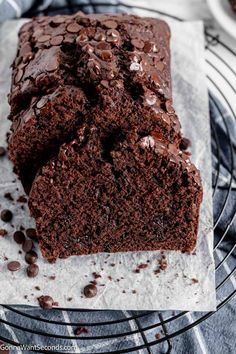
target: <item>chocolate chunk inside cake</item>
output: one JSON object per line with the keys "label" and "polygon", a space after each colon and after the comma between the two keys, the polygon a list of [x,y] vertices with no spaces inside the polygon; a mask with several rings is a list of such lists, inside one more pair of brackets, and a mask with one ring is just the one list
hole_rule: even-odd
{"label": "chocolate chunk inside cake", "polygon": [[185,251],[192,251],[196,244],[200,203],[202,198],[202,188],[199,173],[189,159],[180,129],[180,124],[172,105],[169,44],[170,32],[166,23],[160,20],[127,15],[86,15],[79,13],[74,15],[37,18],[23,26],[20,32],[18,52],[13,65],[12,86],[9,101],[11,105],[12,134],[9,143],[10,156],[26,190],[29,194],[29,207],[36,221],[38,238],[43,255],[50,261],[70,256],[102,252],[119,252],[163,249]]}

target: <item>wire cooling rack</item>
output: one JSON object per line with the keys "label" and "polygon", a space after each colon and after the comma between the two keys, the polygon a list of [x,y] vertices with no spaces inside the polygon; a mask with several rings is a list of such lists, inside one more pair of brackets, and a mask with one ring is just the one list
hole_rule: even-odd
{"label": "wire cooling rack", "polygon": [[[59,350],[45,350],[35,347],[44,339],[47,344],[56,343],[60,340],[78,344],[89,342],[90,352],[103,354],[108,353],[128,353],[142,351],[148,353],[153,353],[155,349],[164,344],[166,354],[171,352],[174,338],[190,330],[213,315],[217,321],[218,311],[235,297],[236,289],[232,285],[232,279],[236,271],[235,262],[235,253],[236,243],[235,238],[231,234],[231,229],[236,215],[235,180],[234,159],[235,147],[231,130],[236,120],[236,108],[231,106],[232,98],[236,101],[236,91],[232,83],[236,78],[236,73],[228,63],[228,57],[235,60],[236,53],[206,28],[205,32],[206,44],[206,64],[209,93],[209,101],[211,121],[212,141],[212,153],[213,173],[212,180],[214,212],[214,223],[215,239],[214,252],[216,267],[217,312],[202,313],[178,312],[128,312],[116,311],[115,320],[99,320],[99,315],[102,311],[71,309],[70,312],[74,321],[66,320],[66,316],[62,317],[58,314],[69,310],[63,308],[53,309],[55,316],[52,317],[33,315],[26,309],[18,306],[11,306],[3,305],[2,307],[12,315],[7,318],[0,317],[0,340],[16,346],[27,343],[18,341],[16,337],[12,336],[13,340],[8,337],[1,336],[1,326],[7,326],[12,334],[16,331],[32,335],[31,352],[46,353],[63,353]],[[106,2],[93,4],[90,0],[89,6],[72,5],[72,1],[67,1],[67,6],[45,10],[42,14],[65,13],[73,13],[79,10],[86,12],[96,12],[97,6],[108,7]],[[65,332],[65,328],[73,329],[73,326],[88,327],[89,333],[79,337],[74,335],[72,330]],[[170,17],[182,22],[182,19],[163,13],[145,8],[136,6],[135,9],[148,11],[151,15],[155,14]],[[119,11],[130,12],[134,7],[117,3],[110,6],[113,11],[117,5],[122,5]],[[104,352],[99,343],[110,340],[109,351]],[[118,345],[114,348],[112,344],[114,340],[122,341],[122,350]],[[149,336],[150,331],[162,334],[159,336]],[[25,16],[38,15],[34,9]],[[103,318],[106,318],[107,311],[103,311]],[[83,317],[89,318],[85,324]],[[129,327],[124,326],[129,323]]]}

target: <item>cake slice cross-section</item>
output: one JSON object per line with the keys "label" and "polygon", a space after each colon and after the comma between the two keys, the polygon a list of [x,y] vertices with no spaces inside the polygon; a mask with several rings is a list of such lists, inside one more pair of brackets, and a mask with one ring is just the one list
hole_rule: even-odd
{"label": "cake slice cross-section", "polygon": [[199,172],[189,160],[189,155],[178,149],[155,133],[143,137],[133,134],[124,137],[121,132],[102,139],[98,128],[94,127],[90,129],[84,127],[79,130],[77,136],[72,142],[62,145],[58,154],[44,166],[35,179],[30,194],[29,205],[36,222],[39,238],[39,242],[43,255],[51,261],[73,255],[78,255],[102,252],[119,252],[151,250],[161,249],[166,250],[180,250],[186,252],[192,251],[195,247],[198,227],[199,209],[202,198],[202,192]]}

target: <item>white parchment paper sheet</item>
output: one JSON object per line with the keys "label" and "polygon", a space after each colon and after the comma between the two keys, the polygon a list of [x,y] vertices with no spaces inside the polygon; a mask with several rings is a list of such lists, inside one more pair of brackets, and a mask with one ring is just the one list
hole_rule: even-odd
{"label": "white parchment paper sheet", "polygon": [[[12,239],[13,231],[17,229],[22,225],[25,227],[34,226],[34,221],[30,218],[27,205],[23,211],[19,203],[9,201],[4,198],[5,192],[11,192],[15,200],[23,193],[21,185],[12,172],[12,166],[8,159],[0,159],[0,202],[1,208],[9,208],[14,212],[13,227],[9,224],[4,224],[0,219],[0,228],[8,229],[9,235],[0,239],[0,303],[11,304],[24,304],[37,305],[37,297],[41,295],[50,295],[63,307],[92,308],[103,309],[156,310],[167,310],[174,309],[179,310],[214,311],[216,306],[214,264],[212,252],[213,246],[211,180],[210,130],[208,111],[208,100],[204,69],[204,48],[203,27],[201,22],[183,23],[170,22],[172,33],[171,45],[174,104],[182,125],[185,135],[192,140],[192,159],[201,171],[204,190],[204,198],[201,209],[200,227],[196,254],[190,255],[174,252],[165,252],[167,259],[168,267],[157,276],[153,271],[158,268],[158,261],[161,252],[146,252],[115,254],[103,254],[70,258],[66,260],[60,260],[51,265],[40,257],[38,263],[41,272],[35,279],[29,279],[26,275],[26,265],[24,261],[24,255],[18,253],[20,248]],[[7,98],[10,86],[10,71],[9,67],[15,55],[17,42],[17,33],[24,20],[5,22],[0,28],[0,145],[6,145],[5,136],[10,124],[7,120],[9,109]],[[98,284],[106,284],[102,286],[98,285],[98,295],[88,300],[82,296],[82,289],[92,278],[91,272],[97,272],[102,276],[98,280]],[[8,271],[6,257],[10,260],[19,260],[22,264],[21,270],[13,273]],[[150,260],[149,267],[137,273],[133,272],[137,265]],[[55,280],[48,279],[53,275],[57,276]],[[39,286],[41,291],[35,290],[35,286]],[[198,283],[191,280],[197,279]],[[71,297],[71,301],[66,300]]]}

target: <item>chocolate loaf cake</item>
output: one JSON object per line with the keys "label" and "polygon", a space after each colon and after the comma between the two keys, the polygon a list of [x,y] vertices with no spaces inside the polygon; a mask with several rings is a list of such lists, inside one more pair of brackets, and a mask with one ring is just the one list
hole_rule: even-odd
{"label": "chocolate loaf cake", "polygon": [[69,256],[102,252],[119,252],[162,249],[192,251],[196,244],[200,203],[202,198],[202,188],[199,173],[189,159],[189,154],[185,152],[179,122],[172,105],[169,38],[171,32],[164,21],[127,15],[86,15],[78,13],[72,16],[62,16],[37,18],[23,26],[20,32],[19,47],[13,67],[12,89],[9,98],[11,106],[12,133],[9,143],[10,156],[25,188],[29,192],[29,207],[36,221],[38,238],[43,255],[50,261]]}

